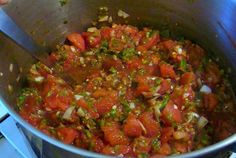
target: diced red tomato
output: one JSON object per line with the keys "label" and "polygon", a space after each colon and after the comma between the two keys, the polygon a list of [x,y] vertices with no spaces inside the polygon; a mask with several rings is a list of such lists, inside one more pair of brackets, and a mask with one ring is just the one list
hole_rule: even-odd
{"label": "diced red tomato", "polygon": [[161,133],[161,143],[163,144],[164,143],[168,143],[169,139],[170,141],[173,135],[174,131],[173,127],[164,127],[166,128],[162,128]]}
{"label": "diced red tomato", "polygon": [[85,51],[85,42],[82,36],[80,35],[82,34],[76,33],[72,33],[68,35],[67,38],[70,42],[82,52]]}
{"label": "diced red tomato", "polygon": [[165,48],[169,50],[171,50],[176,46],[176,42],[172,40],[165,40],[167,41],[163,41],[162,43]]}
{"label": "diced red tomato", "polygon": [[193,44],[189,44],[186,49],[187,53],[189,54],[189,58],[188,62],[195,68],[197,69],[201,64],[202,63],[202,59],[203,59],[205,55],[205,51],[200,47],[197,45]]}
{"label": "diced red tomato", "polygon": [[93,32],[83,32],[82,35],[85,40],[85,42],[88,48],[94,48],[100,44],[101,40],[101,36],[99,31],[94,31],[96,32],[91,33]]}
{"label": "diced red tomato", "polygon": [[93,150],[96,152],[102,152],[103,148],[104,148],[104,144],[102,140],[101,139],[97,137],[93,137],[92,140],[93,146]]}
{"label": "diced red tomato", "polygon": [[218,100],[215,94],[214,93],[210,93],[208,94],[204,93],[203,96],[203,101],[205,106],[207,110],[212,111],[215,109],[218,104]]}
{"label": "diced red tomato", "polygon": [[137,155],[141,153],[149,153],[151,149],[151,138],[147,138],[147,137],[140,136],[140,137],[134,139],[133,143],[132,144],[132,148],[134,153]]}
{"label": "diced red tomato", "polygon": [[136,70],[142,65],[142,61],[138,58],[134,58],[130,59],[127,63],[127,68],[130,70]]}
{"label": "diced red tomato", "polygon": [[183,153],[187,152],[189,147],[187,143],[185,142],[175,142],[174,145],[175,148],[178,152]]}
{"label": "diced red tomato", "polygon": [[138,51],[144,51],[148,50],[152,47],[157,44],[157,42],[161,41],[160,40],[160,37],[158,33],[157,32],[155,33],[150,37],[149,36],[147,40],[146,38],[144,39],[143,40],[143,44],[139,45],[137,48]]}
{"label": "diced red tomato", "polygon": [[46,98],[45,99],[45,104],[43,105],[45,109],[54,110],[60,110],[64,111],[69,107],[72,100],[72,98],[68,96],[60,96],[56,94],[54,94]]}
{"label": "diced red tomato", "polygon": [[116,60],[110,57],[108,57],[104,59],[103,63],[103,67],[106,71],[110,70],[111,67],[116,68],[114,69],[121,70],[123,68],[122,65],[122,63],[120,59],[116,59]]}
{"label": "diced red tomato", "polygon": [[194,73],[192,72],[187,72],[183,74],[180,79],[180,84],[183,85],[189,85],[187,84],[195,85],[196,83],[196,77]]}
{"label": "diced red tomato", "polygon": [[163,143],[165,144],[162,144],[158,152],[159,153],[163,155],[167,155],[171,154],[171,148],[169,144],[167,143]]}
{"label": "diced red tomato", "polygon": [[124,125],[124,133],[128,136],[133,137],[137,137],[141,135],[142,133],[142,128],[138,119],[131,113],[127,119],[125,124]]}
{"label": "diced red tomato", "polygon": [[154,117],[152,112],[145,112],[141,114],[139,118],[139,119],[145,128],[146,129],[146,133],[143,133],[147,136],[150,137],[154,137],[158,135],[159,133],[160,135],[160,126],[158,122],[154,120]]}
{"label": "diced red tomato", "polygon": [[103,125],[102,130],[104,133],[105,140],[109,142],[109,144],[113,146],[116,145],[127,145],[129,144],[129,140],[120,129],[119,125],[115,122],[108,122],[110,123],[106,123],[108,124],[104,126]]}
{"label": "diced red tomato", "polygon": [[94,106],[97,110],[100,115],[102,115],[108,112],[112,109],[112,106],[116,104],[117,98],[117,96],[113,96],[109,95],[105,97],[103,97],[94,104]]}
{"label": "diced red tomato", "polygon": [[176,74],[173,68],[174,67],[168,64],[162,64],[161,66],[160,64],[160,68],[161,76],[165,78],[170,78],[174,79],[176,76]]}
{"label": "diced red tomato", "polygon": [[164,79],[164,80],[161,81],[160,88],[158,91],[158,93],[163,94],[171,90],[171,85],[169,81]]}
{"label": "diced red tomato", "polygon": [[207,85],[208,85],[213,88],[220,82],[221,78],[220,71],[217,65],[212,63],[211,63],[207,65],[205,74],[205,78],[204,80],[206,81]]}
{"label": "diced red tomato", "polygon": [[112,28],[108,27],[104,27],[102,28],[101,29],[101,35],[102,39],[109,40],[111,38],[111,34]]}
{"label": "diced red tomato", "polygon": [[172,123],[181,123],[182,121],[182,116],[181,112],[175,104],[170,100],[167,104],[166,106],[162,112],[162,117],[165,122],[170,125],[172,125]]}
{"label": "diced red tomato", "polygon": [[75,129],[66,127],[61,127],[63,128],[58,128],[57,131],[58,138],[64,142],[66,144],[72,144],[75,139],[78,135],[78,133]]}

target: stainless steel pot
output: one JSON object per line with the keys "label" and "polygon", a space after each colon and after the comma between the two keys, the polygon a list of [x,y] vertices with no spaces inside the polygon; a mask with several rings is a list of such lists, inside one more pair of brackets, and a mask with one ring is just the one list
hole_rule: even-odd
{"label": "stainless steel pot", "polygon": [[[114,22],[125,22],[116,16],[119,8],[130,14],[130,18],[127,19],[129,24],[140,26],[150,26],[163,29],[169,27],[172,31],[174,36],[182,35],[194,41],[202,46],[210,53],[219,57],[221,65],[226,67],[229,72],[229,78],[236,93],[236,17],[236,0],[230,0],[225,1],[219,0],[148,0],[68,0],[67,5],[61,6],[60,0],[12,0],[11,3],[3,7],[6,12],[29,34],[30,34],[37,43],[49,48],[54,48],[56,44],[62,42],[66,34],[73,31],[83,31],[86,27],[91,26],[91,21],[97,20],[97,12],[99,7],[104,6],[109,7],[109,12],[113,17]],[[0,34],[0,72],[4,74],[0,76],[0,103],[7,107],[11,115],[20,125],[35,151],[41,157],[51,158],[78,157],[105,157],[105,156],[66,145],[54,139],[49,137],[37,130],[27,123],[15,112],[14,108],[16,97],[23,82],[17,82],[20,77],[24,76],[30,66],[35,60],[2,34]],[[174,157],[207,157],[225,149],[229,146],[236,142],[236,133],[234,135],[222,141],[203,149]],[[9,71],[9,64],[13,64],[13,72]]]}

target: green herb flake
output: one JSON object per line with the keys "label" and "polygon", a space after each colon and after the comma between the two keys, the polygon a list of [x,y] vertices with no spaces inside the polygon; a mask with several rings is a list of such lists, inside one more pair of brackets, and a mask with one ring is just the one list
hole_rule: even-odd
{"label": "green herb flake", "polygon": [[59,2],[61,6],[62,7],[68,3],[68,0],[59,0]]}
{"label": "green herb flake", "polygon": [[161,145],[159,140],[156,138],[157,139],[153,139],[152,143],[152,147],[154,151],[158,151],[160,149],[160,145]]}
{"label": "green herb flake", "polygon": [[187,63],[185,59],[182,59],[180,63],[180,70],[185,71],[186,71],[187,67]]}
{"label": "green herb flake", "polygon": [[160,110],[163,110],[167,104],[170,98],[169,95],[165,95],[163,98],[164,99],[160,102],[157,102],[157,106],[158,106]]}
{"label": "green herb flake", "polygon": [[122,57],[120,58],[124,60],[127,61],[131,58],[136,55],[136,52],[134,48],[128,48],[124,50],[123,50],[120,57]]}
{"label": "green herb flake", "polygon": [[117,72],[117,70],[113,67],[112,66],[109,70],[112,74],[116,74]]}

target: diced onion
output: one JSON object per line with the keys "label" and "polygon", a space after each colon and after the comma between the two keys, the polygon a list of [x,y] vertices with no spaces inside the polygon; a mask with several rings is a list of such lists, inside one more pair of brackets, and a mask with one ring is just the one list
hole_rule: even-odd
{"label": "diced onion", "polygon": [[43,76],[39,76],[34,79],[36,83],[37,82],[40,83],[41,82],[45,79],[44,78]]}
{"label": "diced onion", "polygon": [[84,97],[81,95],[74,95],[74,98],[77,100],[79,100]]}
{"label": "diced onion", "polygon": [[118,11],[118,16],[124,18],[128,18],[130,15],[125,12],[121,10]]}
{"label": "diced onion", "polygon": [[206,85],[203,85],[200,90],[200,92],[207,93],[211,93],[212,92],[211,88]]}
{"label": "diced onion", "polygon": [[109,20],[109,18],[106,14],[105,16],[100,16],[98,20],[100,22],[104,22]]}
{"label": "diced onion", "polygon": [[147,131],[143,124],[142,125],[141,121],[138,120],[138,122],[140,125],[145,135],[147,132]]}
{"label": "diced onion", "polygon": [[181,131],[177,131],[173,133],[173,137],[177,140],[182,139],[188,136],[189,135],[185,132]]}
{"label": "diced onion", "polygon": [[135,107],[135,105],[132,101],[129,105],[130,109],[134,109]]}
{"label": "diced onion", "polygon": [[67,120],[71,118],[71,115],[73,111],[75,108],[76,107],[72,106],[68,108],[65,112],[62,117],[63,119],[67,119]]}
{"label": "diced onion", "polygon": [[202,128],[205,127],[208,122],[208,121],[205,117],[201,116],[198,121],[198,124],[197,125],[200,130]]}
{"label": "diced onion", "polygon": [[77,113],[79,116],[84,117],[86,115],[85,111],[81,108],[80,107],[77,111]]}
{"label": "diced onion", "polygon": [[97,28],[95,27],[91,27],[87,29],[87,32],[93,32],[97,31]]}

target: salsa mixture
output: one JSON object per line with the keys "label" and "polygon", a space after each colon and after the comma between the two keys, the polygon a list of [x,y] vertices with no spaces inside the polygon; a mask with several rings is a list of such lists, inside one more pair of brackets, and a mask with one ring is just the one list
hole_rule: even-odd
{"label": "salsa mixture", "polygon": [[224,73],[214,61],[210,59],[201,47],[186,40],[176,40],[160,36],[159,31],[147,28],[140,30],[134,26],[113,24],[112,27],[90,28],[84,33],[73,33],[67,36],[65,44],[57,46],[57,50],[50,54],[49,59],[54,65],[53,69],[70,75],[77,81],[76,85],[70,86],[60,78],[53,74],[53,70],[40,63],[33,64],[28,75],[28,86],[23,89],[17,101],[19,113],[23,118],[38,129],[50,136],[77,147],[108,155],[143,158],[185,153],[202,148],[227,137],[235,133],[235,116],[234,101],[233,94],[230,90],[230,85],[224,77]]}

